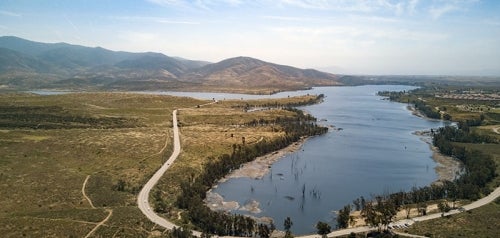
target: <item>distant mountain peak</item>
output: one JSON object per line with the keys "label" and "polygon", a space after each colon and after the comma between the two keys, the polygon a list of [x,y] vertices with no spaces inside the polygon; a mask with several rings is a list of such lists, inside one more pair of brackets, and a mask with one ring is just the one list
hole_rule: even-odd
{"label": "distant mountain peak", "polygon": [[[23,83],[33,81],[32,85],[43,85],[43,82],[34,82],[39,78],[49,78],[52,87],[79,86],[86,86],[92,88],[113,88],[144,89],[152,87],[156,89],[161,88],[165,89],[197,86],[203,90],[208,89],[229,91],[235,88],[275,91],[300,89],[317,86],[338,84],[335,75],[321,72],[310,69],[303,69],[271,63],[247,56],[240,56],[226,59],[216,63],[190,60],[178,57],[171,57],[161,53],[153,52],[135,53],[120,51],[113,51],[100,47],[90,47],[60,43],[43,43],[26,40],[15,36],[2,36],[0,40],[0,48],[4,48],[0,60],[0,85],[18,83],[9,79],[14,75],[22,74],[28,78]],[[9,81],[2,81],[3,77]]]}

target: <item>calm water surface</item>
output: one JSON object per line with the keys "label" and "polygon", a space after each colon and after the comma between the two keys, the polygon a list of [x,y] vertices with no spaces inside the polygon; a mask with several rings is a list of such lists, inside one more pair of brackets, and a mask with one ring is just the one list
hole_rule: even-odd
{"label": "calm water surface", "polygon": [[254,214],[239,210],[232,212],[242,214],[248,214],[260,217],[264,216],[273,218],[277,227],[282,229],[284,219],[289,215],[293,222],[292,232],[296,234],[315,233],[314,225],[319,221],[329,222],[335,228],[335,212],[361,195],[368,199],[371,194],[407,190],[414,186],[425,186],[436,180],[437,176],[434,170],[436,163],[431,159],[432,153],[428,145],[412,133],[416,131],[443,126],[444,122],[428,120],[414,116],[406,109],[406,105],[388,101],[376,96],[376,92],[386,90],[400,91],[412,88],[405,86],[385,86],[338,87],[316,88],[306,93],[316,94],[323,93],[326,97],[323,103],[302,108],[318,118],[328,120],[323,124],[332,125],[343,130],[331,130],[327,134],[311,138],[303,145],[302,149],[287,156],[273,165],[270,173],[260,180],[245,178],[232,179],[220,184],[213,191],[223,196],[226,201],[237,201],[241,206],[253,200],[258,201],[262,212]]}

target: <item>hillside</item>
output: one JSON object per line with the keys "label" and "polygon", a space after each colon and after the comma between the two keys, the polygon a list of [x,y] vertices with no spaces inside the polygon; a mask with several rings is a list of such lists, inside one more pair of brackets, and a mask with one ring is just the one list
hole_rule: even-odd
{"label": "hillside", "polygon": [[107,90],[111,89],[126,90],[192,90],[215,91],[230,91],[264,93],[287,90],[292,90],[308,88],[315,86],[338,85],[336,76],[311,69],[300,69],[288,66],[271,63],[248,57],[238,57],[224,60],[218,63],[190,60],[178,57],[172,57],[159,53],[150,52],[140,53],[113,51],[99,47],[90,47],[60,43],[43,43],[31,41],[11,36],[2,36],[0,40],[0,88],[19,90],[26,90],[42,88],[55,89],[88,90]]}
{"label": "hillside", "polygon": [[237,57],[224,60],[218,63],[210,64],[195,70],[185,75],[182,79],[191,82],[198,82],[203,81],[205,86],[219,87],[223,86],[259,88],[267,88],[276,90],[304,88],[315,86],[338,85],[334,75],[311,69],[304,70],[288,66],[275,64],[248,57]]}

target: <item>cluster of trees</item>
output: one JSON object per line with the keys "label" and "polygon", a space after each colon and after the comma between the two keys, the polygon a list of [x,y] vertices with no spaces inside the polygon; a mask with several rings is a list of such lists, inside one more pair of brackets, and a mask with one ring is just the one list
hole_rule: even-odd
{"label": "cluster of trees", "polygon": [[[485,154],[480,151],[469,149],[457,142],[468,143],[499,143],[490,137],[479,135],[469,131],[466,125],[476,123],[471,121],[460,122],[458,128],[451,126],[440,128],[433,133],[433,144],[440,149],[441,153],[451,156],[461,161],[464,166],[464,170],[460,177],[452,181],[446,181],[439,185],[434,184],[427,186],[418,188],[414,187],[411,191],[403,191],[381,196],[375,196],[374,200],[367,201],[363,196],[353,201],[354,210],[360,210],[363,217],[366,223],[380,228],[387,227],[399,210],[404,209],[408,219],[411,208],[416,206],[421,215],[425,215],[428,201],[444,200],[453,202],[453,206],[450,208],[447,203],[441,202],[440,210],[447,211],[455,207],[455,201],[459,199],[478,199],[483,194],[487,194],[491,192],[486,185],[497,176],[495,163],[491,156]],[[347,227],[351,218],[350,213],[351,205],[348,205],[339,211],[337,218],[338,227],[343,228]]]}
{"label": "cluster of trees", "polygon": [[321,134],[326,132],[327,128],[320,127],[314,123],[304,121],[305,116],[298,110],[294,121],[280,121],[279,124],[285,132],[285,135],[270,141],[263,140],[253,144],[235,144],[231,154],[224,154],[216,158],[209,158],[201,174],[197,177],[188,181],[184,181],[181,185],[181,193],[178,197],[176,203],[179,208],[186,209],[188,217],[191,223],[207,234],[215,234],[221,236],[252,236],[255,232],[261,237],[268,237],[274,226],[266,224],[257,224],[252,218],[239,215],[234,215],[210,210],[203,202],[206,196],[206,191],[214,185],[220,179],[232,170],[237,168],[242,164],[250,161],[264,154],[281,149],[305,136],[309,136]]}
{"label": "cluster of trees", "polygon": [[479,198],[481,194],[486,194],[490,192],[485,185],[496,177],[496,166],[494,161],[490,155],[485,154],[479,150],[469,149],[457,142],[468,143],[497,143],[495,139],[491,137],[478,134],[455,127],[448,126],[446,127],[440,128],[434,136],[433,141],[434,145],[444,154],[455,158],[461,161],[464,165],[464,172],[455,182],[458,188],[459,197],[467,199],[475,199]]}
{"label": "cluster of trees", "polygon": [[437,111],[436,111],[430,106],[421,100],[417,99],[418,100],[411,100],[410,103],[414,104],[415,109],[421,112],[426,116],[430,118],[437,119],[441,119],[441,114]]}
{"label": "cluster of trees", "polygon": [[317,233],[321,235],[323,236],[321,237],[326,237],[327,234],[331,232],[331,226],[327,223],[319,221],[316,225]]}
{"label": "cluster of trees", "polygon": [[377,95],[390,98],[389,99],[389,100],[394,101],[398,101],[405,95],[407,95],[407,92],[405,91],[379,91],[377,94]]}
{"label": "cluster of trees", "polygon": [[[288,127],[303,124],[316,124],[317,119],[309,114],[304,114],[303,111],[293,108],[283,108],[283,110],[294,112],[294,117],[277,117],[274,119],[266,119],[260,118],[259,120],[255,119],[249,122],[243,125],[250,126],[276,125],[286,126]],[[311,129],[318,130],[323,131],[318,133],[321,134],[328,130],[326,127],[311,127]],[[289,131],[286,128],[285,131]]]}
{"label": "cluster of trees", "polygon": [[287,108],[303,106],[315,104],[321,102],[324,98],[324,94],[320,94],[315,97],[308,100],[293,102],[280,103],[279,101],[264,103],[259,103],[256,100],[256,104],[253,104],[247,103],[244,105],[233,106],[236,108],[243,108],[247,110],[254,107],[258,107],[279,108]]}
{"label": "cluster of trees", "polygon": [[[404,102],[410,104],[410,103],[414,105],[415,109],[421,112],[426,116],[430,118],[437,119],[441,119],[441,114],[423,101],[417,98],[409,97],[407,98],[406,98]],[[378,95],[387,97],[392,101],[396,101],[403,102],[403,97],[409,95],[405,92],[398,92],[384,91],[382,92],[378,92]],[[451,117],[449,114],[444,114],[447,115],[445,119],[450,121]],[[413,91],[414,92],[418,91],[418,89]]]}

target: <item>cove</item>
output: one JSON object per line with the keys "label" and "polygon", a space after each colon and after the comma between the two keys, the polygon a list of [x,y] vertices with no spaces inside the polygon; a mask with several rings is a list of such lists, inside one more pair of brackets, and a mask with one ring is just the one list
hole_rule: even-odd
{"label": "cove", "polygon": [[327,222],[335,228],[335,212],[362,195],[368,199],[374,194],[387,193],[410,189],[415,186],[425,186],[436,180],[437,176],[434,168],[436,164],[431,158],[432,152],[427,144],[413,132],[444,126],[445,122],[416,117],[407,109],[407,105],[388,101],[376,95],[377,91],[397,91],[410,90],[415,87],[405,86],[371,86],[315,88],[306,92],[310,94],[322,94],[326,96],[323,103],[299,108],[310,113],[326,126],[335,126],[338,130],[331,129],[327,134],[308,139],[299,150],[286,156],[272,165],[269,172],[262,179],[240,178],[233,178],[219,184],[211,191],[222,196],[225,201],[235,201],[243,208],[247,204],[259,207],[252,212],[247,209],[234,209],[233,213],[272,218],[278,229],[283,229],[283,220],[290,216],[293,222],[292,231],[296,235],[316,233],[315,224],[319,221]]}

